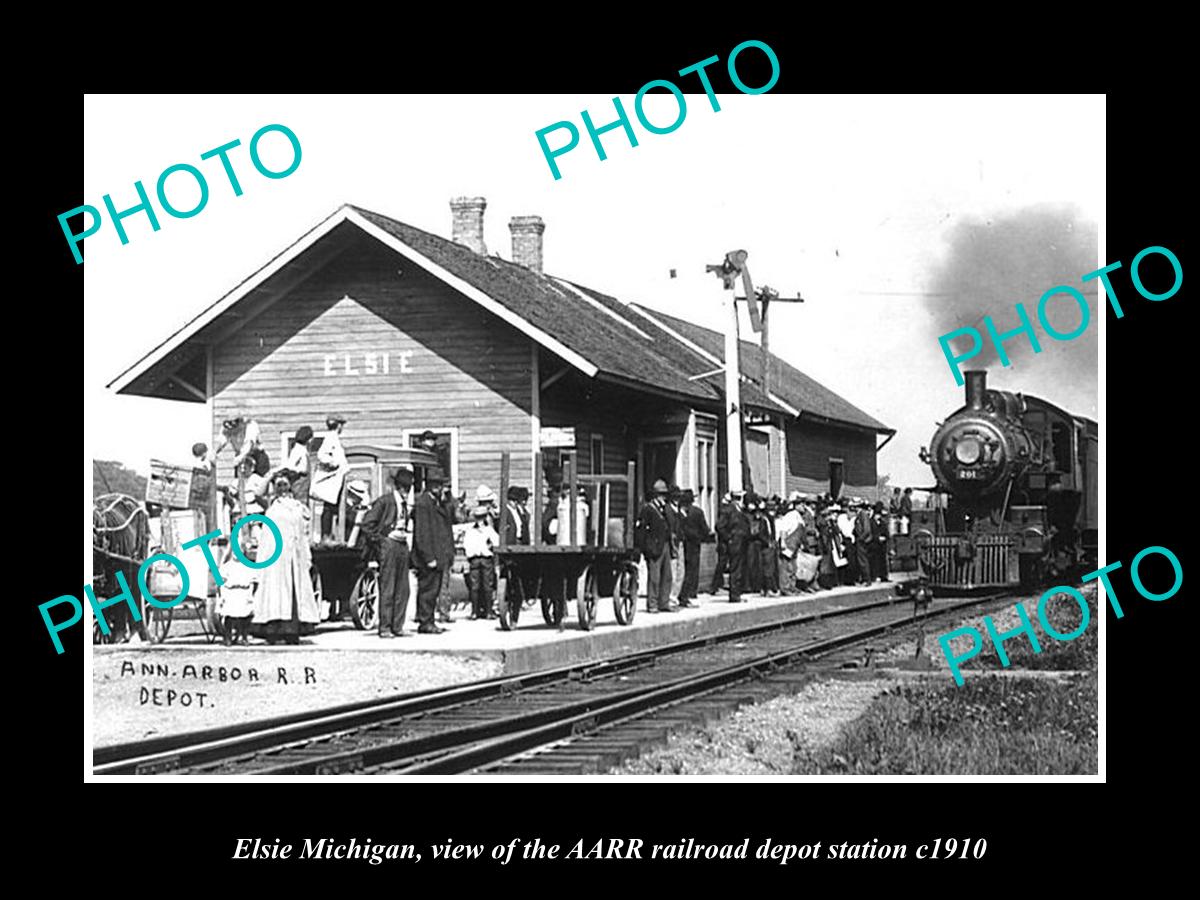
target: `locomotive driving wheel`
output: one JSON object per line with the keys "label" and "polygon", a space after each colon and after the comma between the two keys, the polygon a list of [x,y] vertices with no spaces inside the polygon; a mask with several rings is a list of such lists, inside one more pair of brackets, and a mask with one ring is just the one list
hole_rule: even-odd
{"label": "locomotive driving wheel", "polygon": [[578,618],[581,629],[587,631],[593,630],[596,620],[597,598],[596,578],[593,566],[588,565],[578,579],[576,596]]}
{"label": "locomotive driving wheel", "polygon": [[501,629],[508,632],[516,627],[524,600],[523,586],[520,577],[514,572],[509,572],[498,580],[496,602],[497,612]]}
{"label": "locomotive driving wheel", "polygon": [[614,588],[613,597],[614,613],[620,625],[629,625],[633,622],[636,610],[638,587],[638,576],[636,567],[626,565],[621,568]]}

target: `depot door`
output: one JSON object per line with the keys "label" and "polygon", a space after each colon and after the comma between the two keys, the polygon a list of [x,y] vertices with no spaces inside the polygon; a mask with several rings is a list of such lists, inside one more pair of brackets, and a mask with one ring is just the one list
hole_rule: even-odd
{"label": "depot door", "polygon": [[745,486],[747,490],[752,490],[761,496],[767,496],[770,492],[769,469],[769,435],[752,429],[747,429],[745,433],[746,463],[749,476],[749,483]]}
{"label": "depot door", "polygon": [[843,485],[844,473],[844,462],[842,459],[830,458],[829,463],[829,494],[834,499],[838,499]]}

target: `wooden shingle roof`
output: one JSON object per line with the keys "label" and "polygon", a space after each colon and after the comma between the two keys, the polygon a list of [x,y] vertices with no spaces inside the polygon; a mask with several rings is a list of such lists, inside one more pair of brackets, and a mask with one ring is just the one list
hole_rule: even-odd
{"label": "wooden shingle roof", "polygon": [[[801,415],[809,415],[832,421],[861,426],[882,433],[893,433],[891,429],[804,373],[772,354],[771,391],[799,410]],[[688,339],[706,349],[718,358],[723,359],[724,336],[717,332],[660,312],[654,312],[655,316]],[[761,386],[763,371],[763,354],[758,346],[742,340],[740,360],[741,372],[756,385]]]}

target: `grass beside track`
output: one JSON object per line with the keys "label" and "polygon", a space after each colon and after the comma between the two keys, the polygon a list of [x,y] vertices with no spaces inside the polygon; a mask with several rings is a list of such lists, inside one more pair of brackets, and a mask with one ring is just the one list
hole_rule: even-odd
{"label": "grass beside track", "polygon": [[[1040,654],[1034,654],[1024,636],[1007,643],[1011,668],[1083,672],[1061,680],[1012,676],[973,675],[960,687],[947,680],[899,686],[879,694],[861,717],[845,726],[834,742],[815,751],[797,746],[793,761],[793,774],[1096,774],[1098,761],[1098,731],[1097,632],[1095,620],[1074,642],[1043,641]],[[1055,598],[1047,607],[1048,618],[1060,633],[1070,633],[1080,622],[1079,608],[1071,601]],[[983,653],[966,667],[986,669],[1001,667],[994,653]]]}
{"label": "grass beside track", "polygon": [[983,676],[970,679],[961,687],[927,683],[893,688],[879,694],[861,717],[847,725],[834,743],[815,752],[799,749],[793,759],[793,774],[1094,774],[1097,770],[1097,679],[1094,672],[1060,681]]}
{"label": "grass beside track", "polygon": [[[1070,641],[1060,641],[1044,633],[1036,614],[1036,603],[1030,602],[1024,604],[1039,636],[1040,653],[1034,653],[1031,645],[1025,634],[1007,640],[1004,645],[1011,667],[1039,670],[1095,671],[1098,663],[1098,639],[1097,614],[1094,609],[1094,589],[1084,591],[1093,607],[1088,626],[1080,636]],[[1081,612],[1076,602],[1065,595],[1059,594],[1052,598],[1045,606],[1047,620],[1059,634],[1072,634],[1081,623]],[[964,665],[964,669],[980,668],[1000,669],[1002,665],[986,636],[982,652]],[[1005,628],[1017,627],[1018,623],[1014,616],[1005,622]]]}

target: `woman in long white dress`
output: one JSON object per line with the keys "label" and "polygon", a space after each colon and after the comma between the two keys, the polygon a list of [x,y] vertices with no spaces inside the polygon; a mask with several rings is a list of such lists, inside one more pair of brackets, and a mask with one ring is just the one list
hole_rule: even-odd
{"label": "woman in long white dress", "polygon": [[[282,549],[278,558],[261,571],[259,589],[254,601],[253,633],[271,643],[282,641],[293,644],[299,643],[300,636],[314,631],[320,617],[311,579],[311,552],[310,545],[311,525],[309,508],[292,497],[289,479],[281,475],[275,480],[275,498],[265,515],[275,524],[282,539]],[[258,561],[270,560],[276,552],[276,540],[271,528],[264,525],[259,531]]]}

